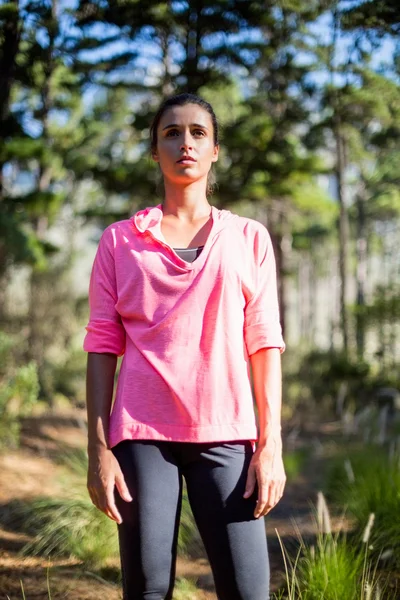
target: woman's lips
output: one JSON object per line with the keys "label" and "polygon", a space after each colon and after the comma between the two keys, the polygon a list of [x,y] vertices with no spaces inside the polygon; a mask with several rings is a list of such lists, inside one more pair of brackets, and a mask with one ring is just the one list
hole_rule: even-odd
{"label": "woman's lips", "polygon": [[197,161],[193,158],[189,157],[183,157],[176,162],[179,164],[191,164]]}

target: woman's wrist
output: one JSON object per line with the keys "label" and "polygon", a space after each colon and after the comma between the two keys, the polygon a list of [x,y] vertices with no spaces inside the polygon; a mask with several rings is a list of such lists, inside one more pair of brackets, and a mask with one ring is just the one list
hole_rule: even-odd
{"label": "woman's wrist", "polygon": [[282,442],[281,429],[280,427],[272,431],[272,430],[260,434],[257,443],[257,448],[269,448],[274,451],[279,450],[277,451],[282,451]]}
{"label": "woman's wrist", "polygon": [[89,441],[87,447],[88,453],[92,454],[95,453],[99,453],[110,450],[109,446],[108,445],[105,441],[97,440],[93,440],[95,441]]}

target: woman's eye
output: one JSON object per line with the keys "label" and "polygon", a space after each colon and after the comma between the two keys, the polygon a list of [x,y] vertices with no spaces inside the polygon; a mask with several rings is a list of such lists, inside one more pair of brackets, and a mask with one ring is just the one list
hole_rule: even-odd
{"label": "woman's eye", "polygon": [[[175,137],[181,134],[180,133],[179,131],[175,129],[170,129],[172,130],[168,130],[166,134],[166,137]],[[205,136],[205,132],[203,130],[197,129],[199,130],[194,130],[192,131],[192,135],[197,137],[201,137]]]}

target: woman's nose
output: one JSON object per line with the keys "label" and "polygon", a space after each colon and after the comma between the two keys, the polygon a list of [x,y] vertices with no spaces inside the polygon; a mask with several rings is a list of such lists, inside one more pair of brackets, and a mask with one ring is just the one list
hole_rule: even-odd
{"label": "woman's nose", "polygon": [[192,144],[190,136],[190,134],[185,134],[182,139],[180,149],[182,150],[186,150],[192,148]]}

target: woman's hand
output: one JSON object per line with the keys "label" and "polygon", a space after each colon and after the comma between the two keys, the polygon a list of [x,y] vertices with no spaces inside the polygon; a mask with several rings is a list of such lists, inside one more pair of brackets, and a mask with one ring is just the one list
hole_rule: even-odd
{"label": "woman's hand", "polygon": [[115,503],[114,492],[114,487],[116,486],[121,497],[127,502],[133,501],[127,486],[118,462],[111,450],[104,447],[93,450],[89,450],[89,462],[87,484],[90,497],[94,505],[111,519],[120,524],[123,522]]}
{"label": "woman's hand", "polygon": [[257,504],[254,513],[255,519],[264,516],[278,503],[282,496],[286,481],[286,477],[282,457],[282,444],[269,439],[267,443],[257,447],[254,453],[249,466],[244,496],[244,498],[250,497],[254,491],[256,480],[258,485],[258,495]]}

